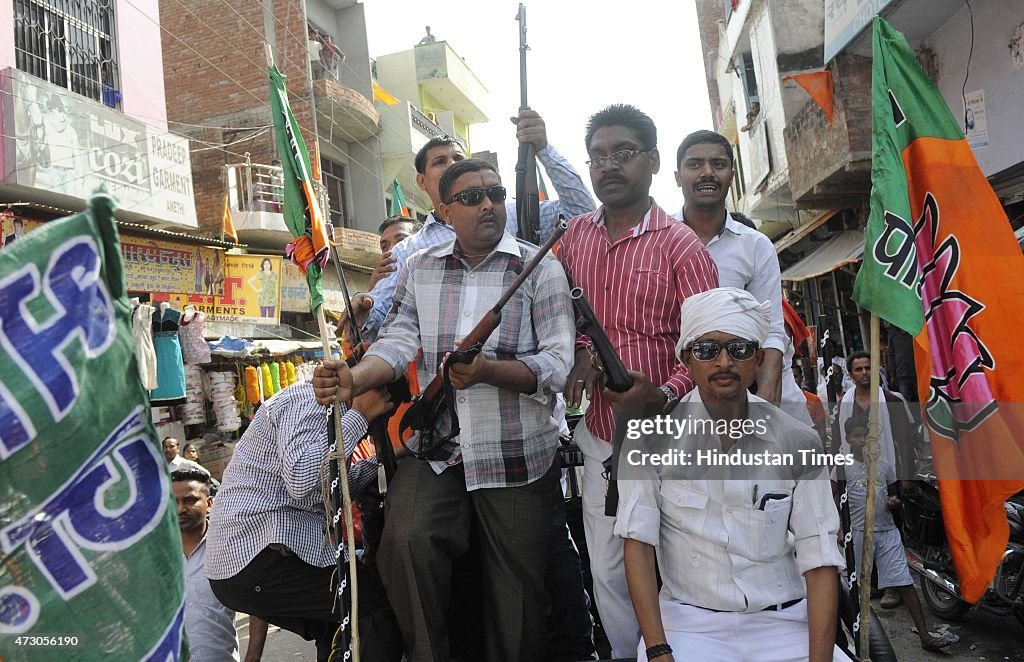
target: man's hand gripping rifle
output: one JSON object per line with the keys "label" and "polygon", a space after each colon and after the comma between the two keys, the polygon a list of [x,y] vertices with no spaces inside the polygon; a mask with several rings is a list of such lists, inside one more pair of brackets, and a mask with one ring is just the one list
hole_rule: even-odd
{"label": "man's hand gripping rifle", "polygon": [[[552,235],[524,267],[516,279],[493,306],[447,358],[442,367],[441,374],[436,375],[420,396],[416,397],[402,418],[399,428],[401,441],[409,454],[420,459],[430,460],[445,443],[459,435],[460,429],[449,376],[450,366],[455,363],[470,363],[482,349],[485,342],[501,323],[503,308],[549,252],[564,232],[568,225],[564,218],[560,217],[559,222]],[[446,410],[450,416],[450,431],[442,436],[438,436],[435,431],[436,423]],[[405,430],[415,430],[417,441],[415,449],[405,442]]]}

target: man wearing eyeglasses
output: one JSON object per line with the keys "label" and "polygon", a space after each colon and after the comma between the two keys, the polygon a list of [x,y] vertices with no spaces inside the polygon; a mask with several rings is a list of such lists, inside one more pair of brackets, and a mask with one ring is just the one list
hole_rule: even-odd
{"label": "man wearing eyeglasses", "polygon": [[[632,458],[619,464],[619,504],[615,532],[624,539],[624,560],[629,589],[644,637],[637,650],[638,658],[661,662],[690,659],[712,662],[821,662],[847,659],[835,646],[838,596],[838,572],[845,564],[835,542],[840,522],[832,497],[827,464],[820,464],[821,445],[813,430],[747,390],[756,375],[771,322],[770,305],[737,288],[720,288],[688,298],[683,304],[678,352],[696,386],[672,411],[674,434],[651,436],[623,447],[623,457]],[[656,465],[643,458],[668,455],[671,460]],[[655,548],[663,586],[659,594],[655,566]],[[721,457],[734,458],[727,464],[719,464]],[[772,464],[778,458],[790,464]]]}
{"label": "man wearing eyeglasses", "polygon": [[567,382],[566,399],[570,407],[580,407],[584,390],[590,395],[590,405],[573,435],[584,454],[583,505],[585,530],[593,577],[595,601],[615,657],[632,657],[641,633],[629,597],[622,561],[622,542],[613,535],[614,517],[605,515],[606,480],[602,463],[611,456],[615,423],[612,405],[621,402],[665,402],[679,398],[693,387],[685,368],[675,357],[674,347],[678,336],[680,306],[689,296],[719,285],[715,264],[690,228],[673,220],[649,195],[652,179],[660,166],[656,128],[650,117],[629,105],[612,105],[590,117],[586,137],[592,186],[603,205],[597,212],[576,217],[560,241],[558,256],[569,271],[576,286],[582,288],[611,342],[634,381],[633,389],[619,395],[602,389],[602,378],[588,338],[578,337],[573,369]]}
{"label": "man wearing eyeglasses", "polygon": [[[554,259],[544,259],[504,308],[501,323],[470,363],[454,363],[450,368],[453,404],[462,430],[426,460],[401,461],[389,489],[386,520],[378,555],[378,568],[397,616],[410,660],[449,660],[447,611],[454,561],[467,551],[472,521],[476,521],[482,561],[484,643],[486,660],[546,660],[547,622],[545,576],[547,550],[553,531],[551,515],[561,500],[560,468],[556,460],[559,426],[553,416],[555,397],[564,387],[572,356],[574,320],[565,273]],[[453,164],[439,180],[440,211],[455,231],[455,240],[423,250],[410,258],[398,281],[395,302],[377,340],[360,363],[351,369],[342,361],[326,361],[312,380],[320,403],[343,400],[398,378],[422,349],[416,364],[421,385],[429,382],[458,340],[467,335],[502,294],[537,248],[506,233],[505,190],[493,165],[470,158]],[[452,422],[446,413],[434,423],[439,439],[449,432]]]}

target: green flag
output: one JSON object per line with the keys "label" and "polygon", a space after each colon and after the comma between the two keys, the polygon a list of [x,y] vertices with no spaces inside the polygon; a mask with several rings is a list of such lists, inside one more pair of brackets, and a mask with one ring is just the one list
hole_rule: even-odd
{"label": "green flag", "polygon": [[924,324],[924,312],[918,288],[920,270],[915,242],[914,223],[908,189],[908,168],[914,164],[904,162],[905,152],[913,142],[924,137],[960,141],[963,135],[935,84],[923,73],[904,37],[884,20],[876,17],[874,21],[872,92],[872,184],[869,221],[865,231],[865,258],[855,283],[854,298],[858,305],[916,336]]}
{"label": "green flag", "polygon": [[411,217],[411,213],[408,206],[403,190],[397,178],[393,181],[392,190],[392,195],[389,212],[389,216],[402,216]]}
{"label": "green flag", "polygon": [[309,155],[298,124],[290,108],[285,83],[285,77],[274,65],[269,71],[271,104],[274,130],[279,157],[282,162],[284,195],[283,204],[283,214],[286,225],[295,240],[287,246],[286,253],[306,275],[311,301],[311,310],[315,311],[323,302],[321,281],[322,271],[329,258],[329,243],[326,226],[315,190]]}
{"label": "green flag", "polygon": [[45,224],[0,253],[0,451],[0,602],[0,651],[5,661],[57,659],[84,661],[180,659],[183,646],[184,595],[182,549],[167,467],[151,421],[149,403],[139,375],[112,200],[103,193],[92,199],[89,211]]}

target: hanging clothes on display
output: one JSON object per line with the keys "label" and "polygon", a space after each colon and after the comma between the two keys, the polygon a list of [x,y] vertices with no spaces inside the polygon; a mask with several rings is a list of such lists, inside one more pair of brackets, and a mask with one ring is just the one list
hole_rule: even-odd
{"label": "hanging clothes on display", "polygon": [[141,303],[135,297],[132,301],[135,307],[132,314],[132,325],[139,375],[145,389],[151,391],[158,387],[157,374],[157,357],[153,342],[152,327],[152,320],[155,308],[149,304]]}
{"label": "hanging clothes on display", "polygon": [[261,403],[260,392],[260,372],[256,367],[250,365],[245,368],[245,383],[246,393],[248,401],[252,406]]}
{"label": "hanging clothes on display", "polygon": [[202,312],[198,312],[191,306],[186,306],[185,311],[182,316],[178,333],[184,363],[195,364],[209,363],[211,359],[211,351],[204,338],[204,329],[206,314]]}
{"label": "hanging clothes on display", "polygon": [[168,406],[184,404],[186,392],[184,366],[178,332],[181,313],[171,308],[169,304],[161,303],[159,311],[153,315],[153,343],[157,360],[157,388],[151,392],[151,406]]}

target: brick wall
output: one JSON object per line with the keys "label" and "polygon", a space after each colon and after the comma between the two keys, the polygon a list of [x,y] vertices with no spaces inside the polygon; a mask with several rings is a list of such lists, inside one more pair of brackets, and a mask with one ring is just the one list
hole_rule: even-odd
{"label": "brick wall", "polygon": [[711,111],[716,127],[722,112],[719,92],[716,80],[720,29],[719,23],[725,21],[725,7],[722,0],[696,0],[696,5],[700,38],[702,48],[705,58],[704,64]]}
{"label": "brick wall", "polygon": [[785,139],[791,189],[797,206],[803,208],[836,208],[857,206],[869,189],[871,137],[871,59],[841,53],[833,62],[834,90],[834,121],[830,128],[823,112],[810,100],[794,115],[787,120]]}
{"label": "brick wall", "polygon": [[[270,125],[269,90],[263,43],[268,39],[275,47],[276,63],[291,82],[289,93],[292,108],[308,145],[313,139],[313,111],[306,73],[307,41],[302,0],[273,0],[272,30],[266,30],[262,3],[256,0],[176,0],[159,3],[168,123],[171,131],[192,138],[192,161],[193,180],[200,231],[209,234],[219,234],[224,192],[221,168],[226,164],[244,162],[244,153],[249,152],[253,163],[269,164],[276,155],[272,131],[266,131],[255,137],[253,128]],[[206,147],[240,141],[224,148],[232,153]],[[196,124],[222,128],[191,127]]]}

